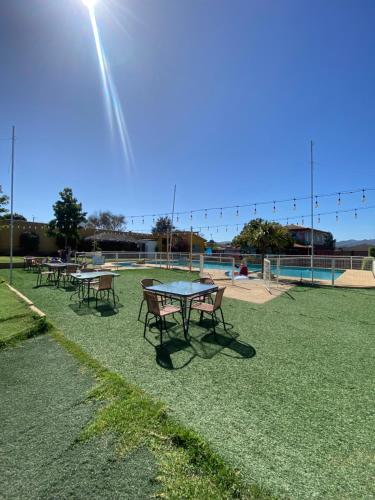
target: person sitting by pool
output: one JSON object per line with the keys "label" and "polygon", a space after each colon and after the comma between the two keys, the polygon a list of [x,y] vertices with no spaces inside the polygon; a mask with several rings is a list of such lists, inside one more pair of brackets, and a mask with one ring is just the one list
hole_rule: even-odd
{"label": "person sitting by pool", "polygon": [[240,266],[239,275],[242,276],[248,276],[248,269],[246,261],[243,261]]}

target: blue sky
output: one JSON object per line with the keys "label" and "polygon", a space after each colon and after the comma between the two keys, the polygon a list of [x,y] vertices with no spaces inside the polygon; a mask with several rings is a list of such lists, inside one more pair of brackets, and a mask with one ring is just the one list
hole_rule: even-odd
{"label": "blue sky", "polygon": [[[374,186],[375,46],[375,1],[326,0],[322,1],[282,0],[101,0],[94,11],[126,121],[134,155],[132,170],[125,162],[117,134],[111,135],[105,109],[98,62],[87,8],[78,0],[2,0],[0,7],[0,184],[9,192],[9,138],[12,124],[17,126],[15,209],[30,218],[47,222],[52,216],[52,205],[63,187],[70,186],[88,213],[101,209],[128,214],[160,213],[171,211],[173,184],[177,184],[176,209],[180,211],[296,197],[309,194],[309,140],[314,140],[316,163],[316,193],[323,193]],[[319,227],[332,231],[337,239],[375,237],[374,210],[363,210],[355,221],[353,214],[323,216]],[[228,230],[203,229],[204,236],[219,240],[230,239],[237,230],[229,225],[246,222],[253,215],[250,209],[241,209],[238,217],[233,210],[225,210],[221,219],[218,211],[194,215],[192,223],[196,228],[228,223]],[[307,202],[299,202],[295,212],[291,204],[277,205],[275,215],[271,206],[258,207],[258,215],[268,218],[290,217],[290,223],[309,211]],[[323,200],[316,213],[361,207],[361,193],[343,197],[339,207],[335,197]],[[129,222],[129,228],[148,230],[153,218],[147,219]],[[366,206],[375,205],[375,192],[368,192]],[[187,216],[180,219],[179,227],[191,226]]]}

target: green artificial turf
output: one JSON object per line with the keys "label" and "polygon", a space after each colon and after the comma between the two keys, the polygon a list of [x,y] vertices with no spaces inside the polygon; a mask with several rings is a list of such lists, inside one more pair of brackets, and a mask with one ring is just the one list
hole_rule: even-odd
{"label": "green artificial turf", "polygon": [[375,495],[374,482],[373,400],[375,311],[374,306],[375,291],[298,287],[263,306],[226,299],[223,306],[226,319],[233,327],[230,334],[235,338],[230,344],[229,336],[220,329],[217,339],[196,324],[190,329],[193,339],[190,346],[184,342],[180,327],[173,327],[163,349],[159,348],[156,330],[147,335],[155,347],[143,339],[143,325],[136,321],[141,297],[139,279],[150,275],[162,280],[191,279],[192,275],[179,271],[141,270],[123,271],[115,283],[121,305],[116,312],[102,304],[98,310],[77,307],[70,299],[70,292],[49,287],[34,289],[35,275],[20,270],[15,272],[16,286],[34,301],[65,334],[106,367],[122,375],[126,380],[139,386],[156,399],[167,404],[167,413],[200,434],[230,464],[239,468],[245,481],[263,486],[276,495],[297,498],[325,497],[330,498],[368,498]]}
{"label": "green artificial turf", "polygon": [[4,282],[0,283],[0,349],[12,344],[18,341],[44,332],[47,328],[45,320],[40,318],[31,311],[27,304],[20,299],[14,292],[10,290]]}
{"label": "green artificial turf", "polygon": [[120,457],[116,450],[116,438],[111,434],[96,436],[89,440],[81,440],[82,431],[89,425],[98,409],[98,404],[92,399],[87,402],[87,393],[94,387],[95,379],[88,371],[82,371],[82,366],[49,336],[40,336],[26,341],[13,348],[0,351],[0,472],[1,498],[23,499],[78,498],[124,498],[135,499],[152,497],[156,490],[155,478],[157,470],[153,456],[150,451],[142,447],[135,449],[125,457]]}
{"label": "green artificial turf", "polygon": [[[8,256],[0,256],[0,264],[3,263],[9,263],[10,261],[10,257]],[[13,262],[16,263],[23,262],[23,257],[18,256],[14,256],[13,258]]]}

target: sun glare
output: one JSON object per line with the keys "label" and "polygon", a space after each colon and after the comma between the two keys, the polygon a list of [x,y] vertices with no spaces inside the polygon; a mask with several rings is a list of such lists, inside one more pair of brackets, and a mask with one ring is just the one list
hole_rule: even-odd
{"label": "sun glare", "polygon": [[89,9],[93,9],[98,2],[98,0],[82,0],[82,3]]}

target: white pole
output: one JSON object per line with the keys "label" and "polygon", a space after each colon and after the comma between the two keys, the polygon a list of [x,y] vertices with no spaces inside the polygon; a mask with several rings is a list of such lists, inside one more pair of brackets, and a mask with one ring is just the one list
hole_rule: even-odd
{"label": "white pole", "polygon": [[234,272],[235,268],[235,259],[236,258],[232,257],[232,273],[231,277],[232,285],[234,285],[234,274],[235,270]]}
{"label": "white pole", "polygon": [[310,161],[311,193],[311,249],[311,279],[313,284],[314,278],[314,212],[313,214],[314,206],[314,199],[313,201],[314,193],[314,172],[313,149],[313,142],[311,139],[310,144]]}
{"label": "white pole", "polygon": [[12,128],[12,143],[11,166],[11,208],[10,231],[10,260],[9,275],[9,279],[10,285],[12,285],[13,279],[13,241],[14,211],[13,209],[14,205],[14,173],[15,151],[15,125]]}
{"label": "white pole", "polygon": [[190,261],[189,270],[191,273],[192,269],[192,259],[193,241],[193,228],[191,225],[190,230]]}
{"label": "white pole", "polygon": [[172,247],[173,227],[174,217],[175,205],[176,189],[176,185],[175,183],[174,188],[173,198],[172,211],[171,225],[170,232],[170,236],[169,247],[168,251],[170,254]]}

